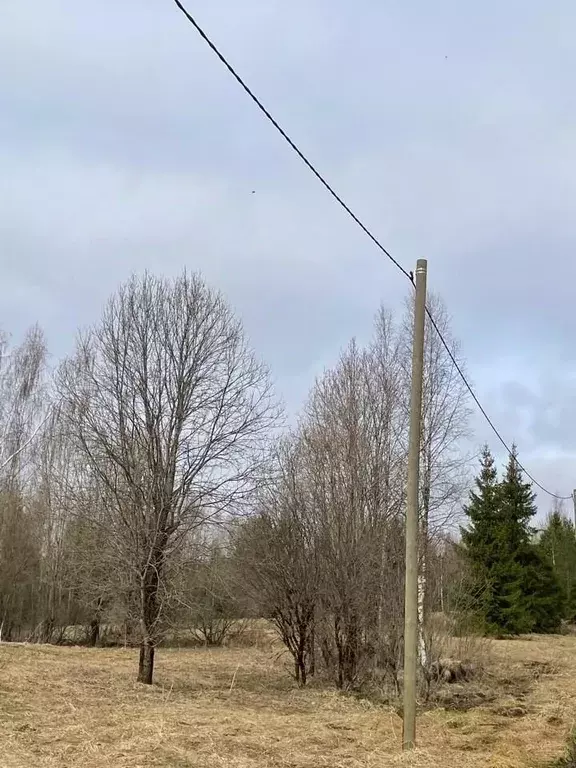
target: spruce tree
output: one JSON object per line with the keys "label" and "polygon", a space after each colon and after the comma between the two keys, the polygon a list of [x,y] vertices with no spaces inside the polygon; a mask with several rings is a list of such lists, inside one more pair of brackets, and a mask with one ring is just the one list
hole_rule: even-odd
{"label": "spruce tree", "polygon": [[537,546],[539,553],[552,569],[565,596],[564,618],[570,621],[576,620],[576,536],[573,524],[565,517],[561,509],[557,507],[548,516],[545,529],[543,530]]}
{"label": "spruce tree", "polygon": [[558,632],[561,628],[562,619],[565,613],[565,596],[551,566],[540,554],[536,547],[529,545],[520,557],[522,569],[522,603],[525,613],[530,619],[530,631],[537,633],[551,633]]}
{"label": "spruce tree", "polygon": [[500,485],[500,500],[502,516],[507,527],[510,547],[512,551],[517,551],[529,543],[534,531],[529,524],[536,513],[535,496],[530,483],[524,481],[517,457],[517,448],[513,444],[506,468],[504,478]]}
{"label": "spruce tree", "polygon": [[525,482],[518,462],[516,446],[513,446],[506,469],[505,476],[500,486],[500,501],[505,530],[509,556],[517,567],[518,586],[520,591],[519,600],[516,610],[518,621],[517,631],[552,632],[559,629],[564,610],[564,596],[552,569],[531,542],[534,532],[530,524],[537,511],[535,503],[535,495],[529,482]]}
{"label": "spruce tree", "polygon": [[516,542],[528,540],[520,530],[516,530],[508,516],[503,511],[501,486],[498,481],[494,460],[487,445],[481,452],[480,472],[475,481],[476,489],[470,492],[470,501],[463,509],[469,520],[468,528],[461,530],[463,547],[471,568],[471,594],[481,597],[477,606],[487,634],[514,634],[530,630],[530,623],[522,607],[522,568],[515,558]]}
{"label": "spruce tree", "polygon": [[534,632],[550,632],[558,630],[565,609],[563,595],[553,568],[537,546],[532,545],[533,530],[530,524],[536,512],[535,497],[530,484],[524,481],[514,446],[508,462],[503,479],[499,484],[493,458],[487,446],[481,454],[481,470],[476,482],[476,488],[470,494],[470,502],[464,509],[469,521],[468,527],[462,531],[463,547],[471,567],[471,592],[483,595],[478,607],[487,634],[504,635]]}
{"label": "spruce tree", "polygon": [[470,501],[468,505],[463,508],[470,521],[469,528],[461,530],[462,540],[468,558],[474,570],[478,572],[479,577],[486,576],[492,565],[498,558],[498,548],[495,534],[499,508],[497,473],[491,453],[487,445],[483,447],[480,460],[481,470],[475,481],[476,489],[469,492]]}

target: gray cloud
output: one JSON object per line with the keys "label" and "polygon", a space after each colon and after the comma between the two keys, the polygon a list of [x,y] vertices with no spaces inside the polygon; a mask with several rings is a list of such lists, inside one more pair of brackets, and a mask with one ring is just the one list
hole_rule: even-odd
{"label": "gray cloud", "polygon": [[[408,288],[402,277],[346,218],[252,106],[168,0],[105,0],[92,6],[64,0],[20,0],[4,7],[0,29],[0,212],[3,326],[17,332],[37,318],[46,329],[56,358],[70,350],[77,327],[95,321],[108,294],[133,271],[147,268],[173,274],[184,267],[202,270],[208,280],[221,287],[244,319],[255,345],[269,361],[290,407],[296,410],[314,376],[353,335],[367,339],[378,303],[400,308]],[[446,299],[475,385],[507,440],[517,439],[529,469],[563,492],[574,486],[574,372],[572,288],[576,274],[573,204],[576,194],[576,105],[571,94],[576,51],[572,33],[576,12],[568,0],[555,3],[555,13],[537,4],[489,2],[477,7],[455,2],[400,4],[367,0],[353,6],[343,0],[283,3],[278,0],[215,1],[199,8],[199,18],[266,102],[339,190],[408,269],[419,256],[429,258],[431,287]],[[477,419],[477,441],[489,437],[485,425]]]}

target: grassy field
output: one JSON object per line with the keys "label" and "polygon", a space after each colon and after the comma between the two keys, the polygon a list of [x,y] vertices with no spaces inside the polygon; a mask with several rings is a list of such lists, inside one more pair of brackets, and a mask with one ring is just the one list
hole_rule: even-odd
{"label": "grassy field", "polygon": [[496,642],[491,645],[488,675],[470,687],[448,687],[444,707],[427,710],[419,716],[419,749],[406,756],[400,752],[401,720],[394,709],[325,690],[296,690],[276,650],[236,649],[214,651],[162,649],[158,654],[157,684],[149,689],[134,683],[138,652],[130,650],[106,650],[13,645],[0,645],[0,767],[5,768],[150,768],[154,767],[235,768],[371,768],[391,766],[515,768],[546,765],[562,755],[563,746],[576,717],[576,637],[552,637]]}

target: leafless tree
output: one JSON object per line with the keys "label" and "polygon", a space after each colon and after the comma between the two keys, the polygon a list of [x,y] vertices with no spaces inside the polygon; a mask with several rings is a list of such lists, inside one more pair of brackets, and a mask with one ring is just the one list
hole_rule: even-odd
{"label": "leafless tree", "polygon": [[41,330],[36,326],[28,331],[20,345],[11,348],[6,334],[0,334],[0,611],[0,632],[5,639],[9,639],[14,631],[19,630],[36,611],[37,594],[35,587],[37,571],[40,559],[39,544],[34,517],[26,500],[33,481],[33,464],[34,438],[44,422],[46,407],[46,344]]}
{"label": "leafless tree", "polygon": [[[394,319],[393,315],[382,307],[376,317],[374,337],[368,351],[369,366],[367,380],[370,407],[368,411],[373,421],[373,449],[375,456],[381,460],[381,471],[374,477],[373,488],[383,494],[380,507],[387,522],[385,535],[382,546],[378,596],[379,604],[378,610],[379,664],[390,671],[397,683],[397,674],[401,659],[401,641],[403,629],[401,625],[403,578],[403,550],[404,546],[403,525],[408,444],[408,410],[405,406],[407,391],[405,347],[401,327]],[[394,589],[390,590],[390,581],[394,584]]]}
{"label": "leafless tree", "polygon": [[[470,419],[471,413],[469,392],[435,329],[427,317],[425,341],[422,442],[421,453],[422,479],[421,503],[423,523],[426,530],[431,527],[433,533],[452,524],[460,513],[465,492],[470,482],[470,457],[467,452],[464,441],[470,437]],[[441,298],[433,294],[428,297],[427,306],[453,357],[464,372],[466,367],[461,355],[460,346],[452,333],[451,320]]]}
{"label": "leafless tree", "polygon": [[22,343],[18,347],[10,348],[8,338],[5,334],[0,334],[0,466],[2,482],[7,482],[7,478],[15,478],[23,469],[24,460],[23,451],[29,447],[32,439],[43,423],[45,410],[47,405],[45,384],[46,364],[46,345],[44,335],[38,326],[34,326],[27,333]]}
{"label": "leafless tree", "polygon": [[128,607],[128,590],[126,586],[125,569],[118,567],[118,549],[108,524],[109,516],[98,491],[98,484],[92,483],[86,473],[75,473],[68,502],[71,512],[67,524],[65,544],[65,585],[74,596],[83,625],[85,639],[89,646],[94,647],[102,640],[102,625],[105,614],[115,609],[120,609],[126,623],[126,611]]}
{"label": "leafless tree", "polygon": [[[0,639],[25,638],[52,642],[82,635],[90,645],[107,642],[115,632],[129,642],[134,629],[140,649],[138,680],[152,683],[155,650],[169,628],[191,629],[204,644],[220,644],[249,606],[271,620],[292,657],[295,680],[303,686],[312,674],[326,675],[341,688],[373,685],[400,688],[403,638],[404,521],[412,327],[410,306],[398,319],[382,308],[376,319],[374,337],[364,349],[352,341],[334,367],[317,380],[294,431],[267,445],[279,417],[266,370],[249,351],[239,324],[220,297],[194,275],[165,281],[147,276],[132,279],[111,298],[100,322],[79,339],[75,353],[59,370],[53,409],[45,383],[45,347],[41,333],[33,328],[21,346],[10,351],[4,339],[0,349]],[[428,323],[426,336],[422,450],[420,622],[421,644],[423,671],[434,669],[438,653],[430,646],[438,622],[432,611],[453,612],[456,599],[453,584],[466,579],[454,546],[445,536],[455,518],[466,481],[467,457],[462,447],[468,424],[467,393],[443,345]],[[453,355],[462,364],[443,303],[432,295],[427,303]],[[226,547],[213,531],[234,530]]]}
{"label": "leafless tree", "polygon": [[195,532],[177,559],[173,560],[169,577],[172,623],[177,634],[184,628],[188,631],[186,638],[204,647],[218,647],[231,640],[239,637],[247,626],[244,618],[246,603],[242,582],[236,560],[231,556],[229,538],[225,531],[219,528]]}
{"label": "leafless tree", "polygon": [[41,560],[34,517],[26,507],[23,496],[16,492],[3,490],[0,496],[1,511],[0,522],[0,640],[20,639],[23,633],[27,631],[37,615],[38,591],[38,575]]}
{"label": "leafless tree", "polygon": [[[374,338],[365,350],[352,341],[335,366],[316,382],[302,416],[296,442],[298,448],[282,466],[290,468],[290,484],[283,473],[265,515],[259,515],[252,525],[251,536],[256,543],[251,559],[261,576],[258,588],[274,595],[270,604],[313,605],[314,644],[320,649],[323,669],[343,688],[386,679],[399,689],[403,646],[404,525],[410,367],[411,325],[407,320],[398,322],[382,308],[377,318]],[[422,553],[423,578],[420,585],[422,597],[426,587],[426,568],[430,564],[430,595],[435,594],[437,571],[442,578],[443,570],[436,567],[441,548],[435,546],[440,532],[454,511],[462,490],[461,439],[467,431],[467,408],[461,384],[445,351],[437,346],[436,337],[429,333],[426,342],[422,461],[423,470],[422,519],[423,538],[431,547]],[[430,302],[436,319],[455,354],[447,316],[442,313],[439,300]],[[283,641],[298,660],[298,648],[306,648],[301,633],[293,631]],[[297,616],[287,624],[298,625]],[[257,559],[256,551],[266,553]]]}
{"label": "leafless tree", "polygon": [[304,446],[300,435],[296,434],[280,440],[275,453],[275,470],[271,479],[259,495],[257,513],[242,526],[235,536],[235,558],[241,574],[262,614],[271,620],[294,661],[294,676],[299,685],[306,685],[308,675],[315,672],[315,621],[318,608],[320,575],[310,497],[306,483]]}
{"label": "leafless tree", "polygon": [[381,326],[378,350],[380,358],[351,344],[333,370],[326,373],[316,384],[306,410],[304,431],[308,454],[308,483],[311,490],[317,533],[317,544],[322,573],[323,632],[322,639],[325,664],[334,668],[337,685],[341,687],[355,686],[378,659],[384,657],[380,641],[385,639],[384,625],[389,626],[385,611],[392,591],[401,589],[401,583],[391,581],[397,573],[388,557],[387,538],[392,529],[390,524],[401,509],[403,495],[401,461],[403,448],[395,433],[399,411],[393,388],[387,389],[387,363],[393,368],[394,348],[385,349],[385,327]]}
{"label": "leafless tree", "polygon": [[67,426],[93,475],[97,478],[109,528],[116,545],[118,567],[125,562],[137,601],[141,640],[138,681],[152,684],[155,648],[160,637],[163,608],[162,583],[168,560],[191,530],[210,520],[235,513],[253,490],[263,463],[263,444],[279,415],[272,398],[268,372],[249,350],[240,325],[219,294],[208,288],[199,276],[186,274],[172,281],[151,277],[133,278],[110,299],[100,323],[79,339],[75,356],[62,368],[59,384]]}
{"label": "leafless tree", "polygon": [[[428,315],[426,321],[425,337],[420,470],[420,568],[418,589],[419,635],[419,652],[421,665],[426,668],[429,654],[425,628],[431,593],[427,589],[427,578],[430,541],[456,521],[469,483],[470,458],[466,453],[464,441],[470,434],[469,424],[470,416],[469,393]],[[461,369],[465,368],[458,344],[452,333],[450,318],[443,302],[437,295],[430,294],[427,299],[427,309]],[[408,391],[409,364],[412,339],[413,296],[407,303],[404,321],[406,391]]]}

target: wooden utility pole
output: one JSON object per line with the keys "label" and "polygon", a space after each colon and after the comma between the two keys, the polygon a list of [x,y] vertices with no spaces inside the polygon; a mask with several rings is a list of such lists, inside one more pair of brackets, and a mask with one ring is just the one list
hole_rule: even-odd
{"label": "wooden utility pole", "polygon": [[576,489],[574,490],[573,491],[572,497],[573,501],[574,517],[575,532],[576,530]]}
{"label": "wooden utility pole", "polygon": [[421,258],[417,263],[415,278],[416,295],[414,305],[412,372],[410,411],[409,446],[407,482],[407,498],[405,534],[406,542],[405,580],[404,670],[403,735],[403,749],[411,749],[415,746],[416,726],[417,657],[418,645],[418,539],[419,517],[419,473],[421,437],[422,390],[426,302],[427,261]]}

